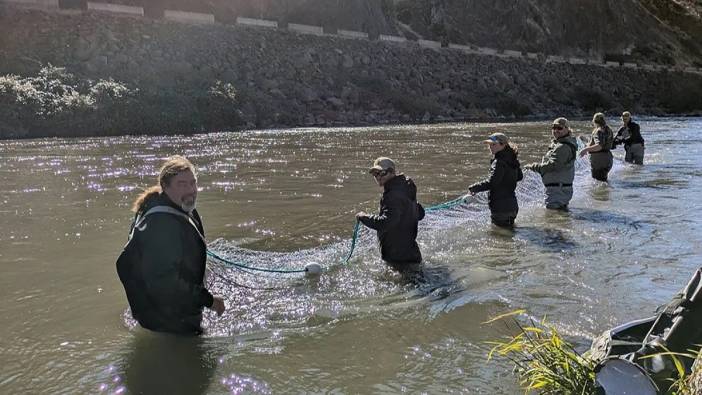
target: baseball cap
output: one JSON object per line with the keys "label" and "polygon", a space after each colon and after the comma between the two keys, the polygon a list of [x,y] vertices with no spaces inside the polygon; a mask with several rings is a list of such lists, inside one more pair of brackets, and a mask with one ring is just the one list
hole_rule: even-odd
{"label": "baseball cap", "polygon": [[501,133],[493,133],[487,139],[482,142],[492,144],[498,143],[503,145],[508,143],[509,139],[505,134]]}
{"label": "baseball cap", "polygon": [[553,121],[552,126],[559,126],[563,128],[564,129],[569,129],[569,124],[567,119],[562,117],[559,117]]}
{"label": "baseball cap", "polygon": [[369,170],[370,174],[375,171],[386,171],[391,169],[395,170],[396,166],[395,162],[391,159],[386,157],[379,157],[373,162],[373,166]]}

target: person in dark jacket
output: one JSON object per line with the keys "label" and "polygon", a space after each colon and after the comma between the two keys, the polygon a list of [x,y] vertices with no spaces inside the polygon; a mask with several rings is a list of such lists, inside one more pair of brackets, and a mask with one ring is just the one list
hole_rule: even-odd
{"label": "person in dark jacket", "polygon": [[418,229],[418,222],[424,218],[425,213],[423,207],[417,202],[416,195],[417,190],[414,182],[403,174],[397,172],[397,168],[394,161],[386,157],[381,157],[375,160],[369,172],[375,179],[378,185],[384,189],[380,204],[380,212],[376,215],[370,215],[360,211],[356,216],[358,221],[370,228],[376,230],[380,246],[382,259],[395,269],[402,270],[414,266],[422,262],[422,256],[416,240]]}
{"label": "person in dark jacket", "polygon": [[580,151],[580,157],[590,154],[591,172],[592,178],[600,181],[607,182],[609,172],[613,165],[613,158],[611,150],[614,139],[613,133],[610,127],[606,123],[605,116],[602,112],[594,114],[592,122],[595,127],[592,133],[591,138],[587,146]]}
{"label": "person in dark jacket", "polygon": [[645,146],[644,145],[644,140],[640,132],[640,126],[632,120],[630,112],[626,111],[621,115],[622,125],[614,138],[613,149],[618,145],[624,144],[625,154],[625,162],[642,165],[643,163]]}
{"label": "person in dark jacket", "polygon": [[492,156],[490,172],[488,178],[469,187],[469,194],[473,195],[480,192],[489,191],[489,206],[491,213],[492,223],[500,227],[513,227],[518,211],[518,204],[515,192],[517,182],[523,179],[523,174],[521,169],[516,146],[510,144],[507,136],[502,133],[494,133],[484,142],[488,144]]}
{"label": "person in dark jacket", "polygon": [[156,331],[196,335],[202,333],[201,324],[203,306],[209,308],[221,315],[226,310],[222,297],[213,296],[204,286],[204,279],[206,260],[206,246],[202,221],[196,209],[197,185],[194,166],[183,156],[175,156],[168,159],[162,167],[158,179],[159,185],[149,189],[139,196],[132,207],[136,214],[129,241],[117,264],[120,278],[124,282],[133,316],[143,328]]}

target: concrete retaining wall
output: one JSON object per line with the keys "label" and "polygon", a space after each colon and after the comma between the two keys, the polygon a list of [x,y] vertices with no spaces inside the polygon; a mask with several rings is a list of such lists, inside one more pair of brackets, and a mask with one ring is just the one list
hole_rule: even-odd
{"label": "concrete retaining wall", "polygon": [[319,26],[306,25],[302,24],[289,23],[287,29],[297,33],[306,34],[323,35],[324,33],[323,27]]}
{"label": "concrete retaining wall", "polygon": [[440,42],[428,40],[421,40],[421,39],[417,41],[418,44],[423,47],[430,48],[440,49],[442,46]]}
{"label": "concrete retaining wall", "polygon": [[507,57],[520,58],[523,56],[521,51],[511,50],[504,50],[503,54]]}
{"label": "concrete retaining wall", "polygon": [[138,16],[144,16],[144,11],[143,7],[128,6],[116,4],[106,3],[102,3],[88,2],[87,5],[88,10],[107,12],[122,14],[126,14]]}
{"label": "concrete retaining wall", "polygon": [[369,34],[364,32],[345,30],[340,29],[337,31],[337,35],[341,37],[347,38],[362,39],[369,39]]}
{"label": "concrete retaining wall", "polygon": [[474,53],[474,51],[471,47],[467,45],[463,45],[459,44],[449,43],[448,46],[449,49],[453,49],[461,51],[467,53]]}
{"label": "concrete retaining wall", "polygon": [[241,25],[270,28],[278,28],[278,22],[274,21],[258,19],[247,18],[243,17],[237,17],[236,23]]}
{"label": "concrete retaining wall", "polygon": [[476,51],[476,53],[480,54],[489,55],[497,55],[498,53],[499,52],[495,49],[483,47],[478,47]]}
{"label": "concrete retaining wall", "polygon": [[404,37],[380,34],[378,39],[381,41],[395,42],[402,43],[406,42],[408,40]]}
{"label": "concrete retaining wall", "polygon": [[59,0],[0,0],[0,3],[4,2],[9,3],[19,4],[21,5],[30,6],[34,8],[57,9],[59,8]]}
{"label": "concrete retaining wall", "polygon": [[560,56],[553,55],[549,55],[548,57],[547,55],[546,62],[549,63],[566,63],[567,61],[564,57]]}
{"label": "concrete retaining wall", "polygon": [[572,57],[568,59],[568,63],[573,64],[578,64],[583,65],[588,63],[589,62],[585,59],[573,57]]}
{"label": "concrete retaining wall", "polygon": [[[588,64],[601,67],[639,69],[650,71],[663,71],[680,72],[700,74],[702,69],[697,67],[673,68],[666,66],[649,64],[640,66],[635,63],[622,63],[610,61],[603,62],[598,60],[573,57],[567,58],[560,56],[510,50],[501,51],[491,48],[449,43],[447,48],[461,51],[467,54],[497,56],[503,58],[524,58],[535,60],[545,59],[545,63],[568,63],[576,65],[583,65]],[[164,15],[165,19],[178,22],[208,24],[215,24],[215,16],[210,14],[165,10]],[[144,7],[139,7],[87,1],[87,10],[139,16],[144,16]],[[50,9],[60,9],[59,0],[0,0],[0,3],[15,4],[33,8]],[[277,29],[279,25],[277,21],[238,17],[235,22],[239,25]],[[320,26],[288,23],[286,28],[290,31],[303,34],[324,35],[326,31]],[[369,34],[364,32],[339,29],[336,33],[337,37],[369,40]],[[416,42],[422,48],[442,49],[441,42],[421,39]],[[404,43],[408,41],[405,37],[380,34],[378,40],[397,43]],[[71,12],[81,12],[78,8]],[[334,35],[332,30],[329,35]]]}
{"label": "concrete retaining wall", "polygon": [[197,13],[177,11],[171,10],[164,10],[164,19],[180,22],[191,23],[214,24],[215,20],[214,15],[208,14]]}

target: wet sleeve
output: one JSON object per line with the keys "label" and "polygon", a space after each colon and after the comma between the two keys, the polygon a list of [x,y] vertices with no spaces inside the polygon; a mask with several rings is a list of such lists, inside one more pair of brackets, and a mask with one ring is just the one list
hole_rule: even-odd
{"label": "wet sleeve", "polygon": [[539,174],[545,174],[557,170],[566,164],[571,158],[572,153],[570,148],[564,144],[559,144],[556,148],[549,151],[544,157],[538,167]]}
{"label": "wet sleeve", "polygon": [[160,305],[174,305],[182,308],[186,308],[195,304],[199,306],[212,306],[212,295],[200,284],[191,283],[183,280],[180,274],[184,261],[182,225],[175,217],[171,218],[167,214],[159,215],[158,214],[147,220],[146,227],[140,234],[140,241],[142,254],[141,269],[146,289],[145,291],[149,298]]}
{"label": "wet sleeve", "polygon": [[359,220],[366,226],[375,230],[381,230],[396,225],[400,220],[404,212],[401,200],[393,195],[389,195],[385,200],[381,212],[378,214],[360,218]]}
{"label": "wet sleeve", "polygon": [[489,176],[484,180],[480,182],[474,184],[469,187],[469,191],[473,193],[477,193],[490,190],[491,185],[497,185],[502,179],[504,175],[504,170],[500,164],[498,160],[492,162]]}

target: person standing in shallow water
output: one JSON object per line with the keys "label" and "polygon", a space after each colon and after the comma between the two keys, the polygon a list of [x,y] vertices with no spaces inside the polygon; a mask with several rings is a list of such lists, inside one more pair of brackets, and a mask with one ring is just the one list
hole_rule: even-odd
{"label": "person standing in shallow water", "polygon": [[422,262],[422,256],[416,240],[418,229],[418,222],[424,218],[425,212],[422,206],[416,200],[416,186],[412,180],[403,174],[397,172],[397,167],[394,161],[386,157],[378,157],[368,171],[374,178],[378,186],[383,188],[379,214],[375,215],[370,215],[364,212],[357,213],[356,217],[359,222],[372,229],[376,230],[381,252],[382,259],[392,267],[397,270],[413,269]]}
{"label": "person standing in shallow water", "polygon": [[500,227],[512,228],[518,213],[518,204],[515,192],[517,182],[523,179],[523,174],[519,164],[517,147],[509,142],[508,137],[502,133],[494,133],[484,140],[493,156],[489,176],[483,181],[473,184],[469,188],[470,195],[489,190],[489,205],[492,223]]}
{"label": "person standing in shallow water", "polygon": [[625,151],[625,162],[643,165],[644,153],[644,140],[641,134],[639,125],[632,120],[631,115],[628,111],[622,113],[621,119],[622,121],[622,125],[614,138],[613,148],[623,143]]}
{"label": "person standing in shallow water", "polygon": [[578,147],[576,139],[572,135],[566,118],[558,118],[552,123],[551,130],[553,138],[548,150],[542,159],[540,163],[533,163],[525,166],[524,168],[535,172],[541,175],[545,188],[545,200],[546,208],[566,210],[573,195],[573,182],[575,174],[575,161],[577,158]]}
{"label": "person standing in shallow water", "polygon": [[204,286],[204,279],[207,247],[201,219],[196,209],[197,183],[194,165],[183,156],[172,156],[161,167],[157,185],[146,190],[134,201],[133,210],[136,214],[129,240],[117,262],[118,273],[125,288],[133,316],[142,327],[155,331],[189,335],[201,334],[202,307],[213,309],[219,316],[226,310],[222,297],[213,296]]}
{"label": "person standing in shallow water", "polygon": [[613,133],[610,127],[606,124],[605,115],[602,113],[596,113],[593,118],[592,122],[595,127],[592,133],[591,138],[587,146],[580,151],[580,157],[590,154],[591,174],[593,178],[600,181],[607,182],[608,178],[608,174],[613,165],[613,157],[611,150],[614,139]]}

